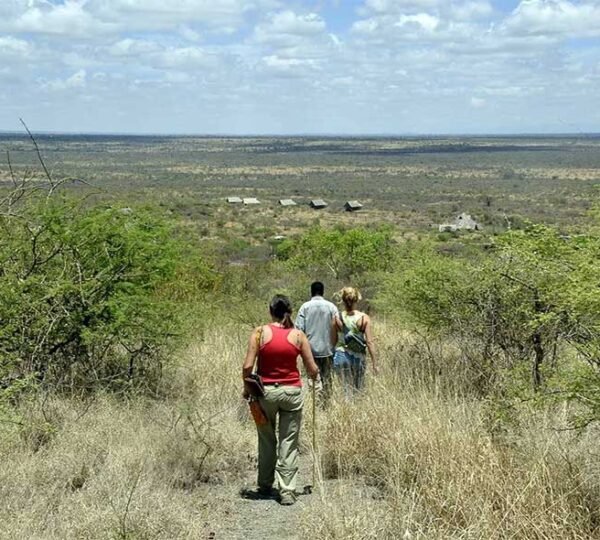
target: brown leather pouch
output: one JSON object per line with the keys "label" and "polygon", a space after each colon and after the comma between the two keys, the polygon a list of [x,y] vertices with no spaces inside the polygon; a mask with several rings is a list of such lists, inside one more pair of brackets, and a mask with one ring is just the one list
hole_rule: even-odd
{"label": "brown leather pouch", "polygon": [[258,400],[256,399],[251,399],[249,403],[250,411],[256,425],[259,426],[265,425],[269,422]]}
{"label": "brown leather pouch", "polygon": [[245,388],[249,395],[256,398],[264,396],[264,385],[261,377],[256,373],[252,373],[244,378],[244,382]]}

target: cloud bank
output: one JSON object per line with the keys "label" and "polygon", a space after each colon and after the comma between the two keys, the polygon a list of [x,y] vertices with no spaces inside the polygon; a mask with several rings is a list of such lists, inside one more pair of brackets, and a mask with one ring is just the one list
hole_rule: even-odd
{"label": "cloud bank", "polygon": [[25,117],[34,129],[58,131],[153,133],[337,133],[362,134],[455,133],[600,132],[600,3],[596,0],[372,0],[283,2],[276,0],[45,0],[3,0],[0,4],[0,129],[19,129],[18,116]]}

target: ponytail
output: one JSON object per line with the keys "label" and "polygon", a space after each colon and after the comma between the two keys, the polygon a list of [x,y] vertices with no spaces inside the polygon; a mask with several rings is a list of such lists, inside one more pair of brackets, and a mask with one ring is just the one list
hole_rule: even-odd
{"label": "ponytail", "polygon": [[293,324],[291,313],[287,312],[284,316],[282,323],[283,327],[287,329],[295,327],[294,326],[294,322]]}
{"label": "ponytail", "polygon": [[362,297],[358,289],[351,287],[344,287],[341,291],[342,300],[346,308],[349,310],[360,301]]}
{"label": "ponytail", "polygon": [[280,322],[286,328],[292,328],[294,325],[292,319],[292,306],[289,298],[283,295],[275,295],[272,300],[269,307],[271,315],[274,319]]}

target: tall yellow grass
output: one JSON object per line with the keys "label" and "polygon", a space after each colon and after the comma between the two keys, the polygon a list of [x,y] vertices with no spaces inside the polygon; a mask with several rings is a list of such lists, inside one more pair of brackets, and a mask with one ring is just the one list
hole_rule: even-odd
{"label": "tall yellow grass", "polygon": [[[328,410],[319,410],[316,423],[320,482],[314,496],[302,499],[305,510],[300,516],[297,536],[312,539],[420,538],[580,539],[597,537],[600,530],[598,445],[591,432],[580,437],[553,429],[561,423],[555,412],[525,412],[503,437],[491,436],[486,420],[486,404],[417,375],[421,371],[399,368],[423,361],[406,345],[407,336],[392,324],[379,326],[378,337],[383,371],[377,378],[369,374],[367,391],[350,402],[338,390]],[[237,490],[252,477],[256,461],[255,432],[239,393],[240,367],[248,329],[222,327],[207,331],[204,339],[177,357],[164,382],[164,399],[130,398],[101,395],[88,402],[56,396],[42,397],[20,407],[22,425],[0,423],[0,538],[96,538],[205,538],[229,519],[236,519]],[[312,417],[307,410],[302,443],[304,468],[310,463]]]}

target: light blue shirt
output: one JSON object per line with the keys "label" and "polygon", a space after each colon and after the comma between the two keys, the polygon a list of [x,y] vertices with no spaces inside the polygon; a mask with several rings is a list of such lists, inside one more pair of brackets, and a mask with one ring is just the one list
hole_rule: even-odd
{"label": "light blue shirt", "polygon": [[337,307],[331,302],[326,300],[320,296],[314,296],[311,300],[303,304],[298,312],[295,323],[295,327],[306,334],[314,357],[325,357],[333,355],[333,349],[331,343],[331,334],[332,322],[334,318],[338,313]]}

